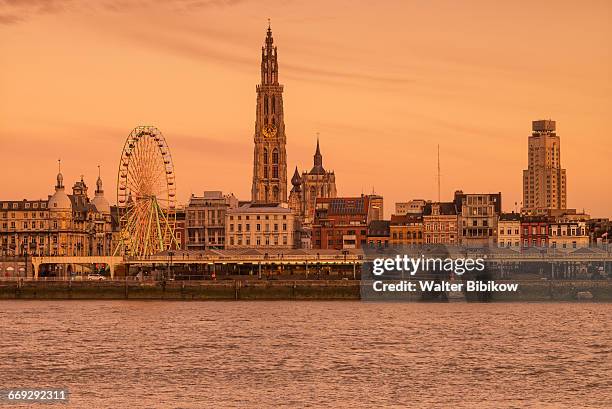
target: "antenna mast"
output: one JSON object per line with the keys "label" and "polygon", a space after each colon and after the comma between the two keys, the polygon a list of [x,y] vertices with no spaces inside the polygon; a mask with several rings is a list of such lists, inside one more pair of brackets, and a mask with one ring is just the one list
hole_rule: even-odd
{"label": "antenna mast", "polygon": [[441,190],[441,184],[440,165],[440,154],[439,143],[437,146],[437,179],[438,199],[438,203],[440,202],[441,198],[440,192]]}

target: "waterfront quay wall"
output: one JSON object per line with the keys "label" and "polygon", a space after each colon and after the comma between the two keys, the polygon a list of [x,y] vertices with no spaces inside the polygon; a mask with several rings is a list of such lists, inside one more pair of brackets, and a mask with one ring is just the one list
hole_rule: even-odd
{"label": "waterfront quay wall", "polygon": [[0,281],[0,299],[99,299],[204,300],[345,300],[359,300],[360,281],[336,280],[302,280],[288,281],[264,280],[176,281],[134,281],[130,280],[78,281],[42,281]]}
{"label": "waterfront quay wall", "polygon": [[[180,300],[360,300],[362,286],[371,287],[371,282],[361,282],[357,280],[260,280],[150,281],[118,280],[88,281],[50,281],[41,280],[17,281],[0,281],[0,299],[35,299],[44,300],[67,299]],[[496,283],[519,283],[518,292],[477,293],[465,293],[465,301],[511,302],[516,301],[579,301],[612,302],[612,280],[542,280],[520,281],[496,281]],[[422,297],[421,292],[415,292],[408,299],[416,302],[427,299],[433,301],[430,297]],[[377,300],[393,300],[381,293]]]}

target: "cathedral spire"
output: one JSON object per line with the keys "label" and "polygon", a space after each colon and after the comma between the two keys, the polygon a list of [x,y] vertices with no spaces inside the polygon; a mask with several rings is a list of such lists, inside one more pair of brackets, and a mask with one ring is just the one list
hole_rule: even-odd
{"label": "cathedral spire", "polygon": [[253,182],[251,192],[253,203],[266,204],[287,203],[286,140],[282,100],[283,87],[278,81],[278,59],[277,49],[274,45],[271,28],[269,23],[261,53],[261,83],[256,86],[257,98],[254,144]]}
{"label": "cathedral spire", "polygon": [[273,38],[269,19],[268,21],[269,25],[266,34],[265,45],[262,49],[261,76],[261,85],[267,85],[278,84],[278,72],[277,49],[273,44]]}

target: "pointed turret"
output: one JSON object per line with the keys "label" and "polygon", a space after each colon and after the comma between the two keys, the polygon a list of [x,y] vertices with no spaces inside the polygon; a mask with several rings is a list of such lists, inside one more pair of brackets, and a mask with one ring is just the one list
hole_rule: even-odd
{"label": "pointed turret", "polygon": [[56,179],[56,187],[55,185],[56,190],[65,188],[64,187],[63,182],[63,176],[61,172],[61,159],[58,159],[58,173]]}
{"label": "pointed turret", "polygon": [[312,174],[324,174],[326,173],[324,168],[322,164],[323,160],[322,155],[320,151],[319,139],[317,136],[317,142],[316,151],[314,155],[314,165],[310,172]]}
{"label": "pointed turret", "polygon": [[95,197],[92,201],[96,208],[100,213],[106,214],[110,214],[110,206],[104,195],[103,185],[100,173],[100,165],[98,167],[99,174],[96,183]]}
{"label": "pointed turret", "polygon": [[296,191],[299,192],[301,188],[301,178],[299,174],[297,166],[296,166],[294,174],[291,180],[293,187],[292,191]]}
{"label": "pointed turret", "polygon": [[72,205],[70,200],[68,196],[65,192],[63,181],[63,176],[61,172],[61,160],[58,160],[58,173],[56,179],[55,192],[50,198],[47,205],[49,209],[54,210],[66,210],[71,209]]}

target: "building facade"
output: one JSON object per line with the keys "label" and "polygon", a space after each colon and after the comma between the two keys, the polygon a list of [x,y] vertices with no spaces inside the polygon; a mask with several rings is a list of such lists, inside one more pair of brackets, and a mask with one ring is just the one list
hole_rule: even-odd
{"label": "building facade", "polygon": [[225,195],[220,191],[205,191],[202,196],[191,196],[185,210],[186,214],[186,234],[185,249],[192,250],[225,249],[225,218],[227,210],[238,207],[238,201],[233,194]]}
{"label": "building facade", "polygon": [[589,246],[589,235],[586,223],[582,221],[573,221],[559,222],[555,221],[548,226],[548,244],[550,248],[559,249],[566,249],[570,250],[587,247]]}
{"label": "building facade", "polygon": [[408,202],[395,202],[395,215],[414,214],[422,214],[424,208],[428,201],[421,199],[415,199]]}
{"label": "building facade", "polygon": [[498,217],[501,212],[501,193],[471,194],[465,194],[460,190],[455,193],[455,205],[460,211],[460,244],[464,246],[472,247],[497,247],[497,225]]}
{"label": "building facade", "polygon": [[268,205],[248,203],[234,208],[227,208],[225,218],[225,249],[232,249],[260,248],[290,249],[294,247],[295,216],[287,206],[281,204],[272,206]]}
{"label": "building facade", "polygon": [[91,201],[88,196],[88,188],[82,177],[72,186],[72,194],[68,195],[65,191],[61,170],[56,177],[55,193],[45,200],[0,201],[0,242],[1,254],[5,256],[35,255],[72,256],[112,255],[113,250],[113,236],[110,206],[104,196],[101,177],[97,179],[95,197]]}
{"label": "building facade", "polygon": [[368,226],[367,239],[367,243],[370,248],[385,248],[389,247],[390,243],[390,221],[386,220],[376,220],[370,222]]}
{"label": "building facade", "polygon": [[368,221],[380,220],[384,220],[384,203],[383,196],[379,195],[372,193],[374,194],[368,195],[369,200],[368,215]]}
{"label": "building facade", "polygon": [[423,219],[422,215],[416,214],[406,214],[404,215],[392,215],[390,222],[390,246],[395,247],[420,245],[424,243],[423,226]]}
{"label": "building facade", "polygon": [[368,218],[370,206],[370,201],[369,196],[355,197],[317,198],[316,200],[314,221],[312,225],[312,247],[316,249],[337,249],[335,250],[362,248],[367,242],[367,231],[369,222]]}
{"label": "building facade", "polygon": [[435,202],[433,203],[427,203],[423,210],[423,231],[425,244],[438,244],[455,245],[459,244],[459,238],[458,225],[459,225],[457,208],[455,202]]}
{"label": "building facade", "polygon": [[548,242],[549,236],[548,231],[549,224],[553,222],[553,218],[545,216],[523,216],[521,220],[521,241],[523,249],[532,248],[537,248],[542,249],[548,247]]}
{"label": "building facade", "polygon": [[523,172],[523,213],[534,214],[542,214],[549,209],[567,209],[567,189],[566,170],[561,168],[560,147],[560,139],[556,132],[556,122],[551,120],[539,120],[532,123],[532,134],[529,138],[528,147],[528,167]]}
{"label": "building facade", "polygon": [[512,248],[516,250],[521,249],[521,218],[520,214],[512,212],[514,213],[504,213],[500,214],[497,226],[498,247]]}
{"label": "building facade", "polygon": [[262,47],[261,64],[261,83],[256,86],[257,100],[254,139],[254,157],[253,168],[252,195],[251,202],[258,204],[275,204],[287,202],[287,178],[286,141],[283,106],[283,87],[278,81],[278,61],[277,49],[273,44],[272,30],[268,28],[264,47]]}

